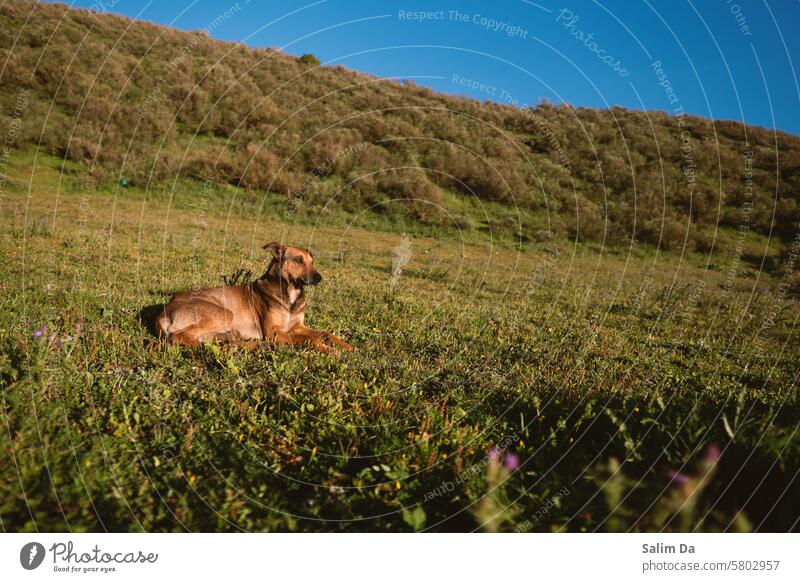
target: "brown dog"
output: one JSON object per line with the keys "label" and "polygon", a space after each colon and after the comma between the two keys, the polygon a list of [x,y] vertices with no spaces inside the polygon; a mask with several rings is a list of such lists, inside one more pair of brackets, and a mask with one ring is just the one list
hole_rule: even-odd
{"label": "brown dog", "polygon": [[255,282],[179,293],[173,296],[155,322],[159,337],[178,344],[199,345],[205,342],[221,341],[234,345],[257,347],[266,343],[300,345],[306,345],[327,353],[335,353],[334,347],[350,351],[356,349],[348,343],[328,332],[314,330],[304,325],[305,300],[304,286],[317,284],[323,279],[313,265],[313,256],[309,250],[273,242],[264,247],[273,257],[264,275]]}

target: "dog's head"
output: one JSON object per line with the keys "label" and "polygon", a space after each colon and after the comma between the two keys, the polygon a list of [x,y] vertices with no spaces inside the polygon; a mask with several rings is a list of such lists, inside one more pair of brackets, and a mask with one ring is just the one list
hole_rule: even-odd
{"label": "dog's head", "polygon": [[277,273],[289,283],[296,286],[317,285],[323,278],[313,265],[313,255],[308,249],[283,245],[277,242],[273,242],[262,247],[272,254]]}

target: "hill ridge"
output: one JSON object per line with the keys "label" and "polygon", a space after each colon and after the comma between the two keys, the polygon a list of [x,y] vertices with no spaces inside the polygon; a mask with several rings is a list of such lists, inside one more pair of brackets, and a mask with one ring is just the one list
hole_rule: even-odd
{"label": "hill ridge", "polygon": [[492,230],[526,240],[561,238],[627,244],[632,238],[668,249],[688,246],[702,252],[730,248],[730,238],[745,225],[742,208],[751,208],[745,223],[753,236],[775,236],[784,243],[791,240],[800,221],[800,139],[784,132],[656,110],[640,111],[614,106],[604,110],[545,102],[529,108],[438,93],[409,81],[388,80],[336,66],[320,66],[315,56],[292,57],[275,48],[252,48],[240,43],[213,39],[204,31],[182,31],[111,14],[17,0],[5,3],[0,18],[1,104],[4,114],[12,113],[18,91],[29,91],[23,126],[16,134],[13,147],[21,149],[41,144],[45,151],[92,170],[98,180],[115,183],[119,177],[146,188],[166,186],[177,177],[242,187],[285,207],[287,220],[301,204],[310,214],[332,206],[349,213],[371,208],[394,219],[469,231]]}

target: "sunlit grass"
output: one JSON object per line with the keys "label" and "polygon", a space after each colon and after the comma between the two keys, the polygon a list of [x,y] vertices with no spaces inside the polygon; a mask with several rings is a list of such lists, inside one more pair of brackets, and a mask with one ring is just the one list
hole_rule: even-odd
{"label": "sunlit grass", "polygon": [[[797,480],[785,491],[798,470],[796,302],[780,302],[774,326],[762,325],[775,310],[778,280],[739,273],[727,287],[726,256],[719,270],[704,270],[705,257],[635,248],[574,247],[563,241],[493,244],[487,234],[462,242],[454,231],[412,238],[410,260],[391,287],[393,253],[401,240],[400,230],[365,230],[357,219],[352,228],[285,223],[279,213],[264,212],[257,222],[247,206],[231,212],[231,192],[201,210],[185,201],[168,207],[168,197],[104,186],[84,192],[80,173],[61,179],[56,166],[41,163],[28,190],[31,164],[18,158],[5,194],[0,241],[0,385],[2,392],[0,487],[0,519],[4,530],[394,530],[520,530],[788,529],[796,518]],[[360,349],[339,359],[303,350],[279,349],[254,352],[215,346],[194,350],[157,344],[136,319],[141,308],[166,301],[174,290],[221,284],[222,277],[243,266],[257,274],[267,260],[260,247],[274,238],[311,246],[325,281],[311,292],[307,324],[336,332]]]}

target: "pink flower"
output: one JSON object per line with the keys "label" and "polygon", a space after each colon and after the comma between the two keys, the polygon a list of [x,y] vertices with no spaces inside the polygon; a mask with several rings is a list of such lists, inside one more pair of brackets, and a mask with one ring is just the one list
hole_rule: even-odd
{"label": "pink flower", "polygon": [[41,328],[33,332],[33,337],[36,338],[40,338],[46,334],[48,330],[47,324]]}
{"label": "pink flower", "polygon": [[512,453],[505,456],[504,461],[504,467],[509,471],[514,471],[518,468],[520,464],[520,460],[517,454]]}
{"label": "pink flower", "polygon": [[705,457],[706,461],[713,463],[717,462],[721,455],[721,451],[718,445],[713,443],[707,447]]}
{"label": "pink flower", "polygon": [[679,472],[672,469],[666,470],[666,474],[670,479],[670,481],[682,486],[689,482],[689,478],[685,475]]}

